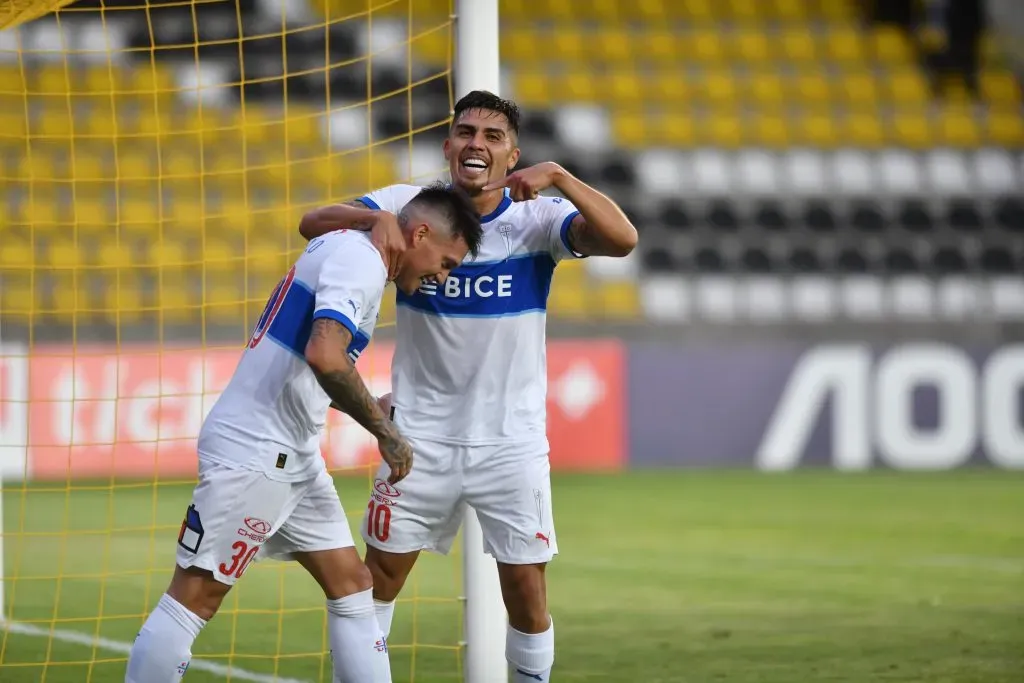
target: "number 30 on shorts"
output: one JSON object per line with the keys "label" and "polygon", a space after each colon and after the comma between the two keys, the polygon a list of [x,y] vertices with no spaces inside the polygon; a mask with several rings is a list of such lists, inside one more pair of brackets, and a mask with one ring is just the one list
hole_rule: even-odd
{"label": "number 30 on shorts", "polygon": [[219,571],[226,576],[234,575],[236,579],[241,577],[260,547],[257,545],[250,546],[244,542],[237,541],[232,544],[231,548],[234,553],[230,558],[230,564],[224,562],[219,565]]}
{"label": "number 30 on shorts", "polygon": [[390,506],[382,503],[378,503],[371,499],[368,504],[367,523],[367,534],[382,543],[387,541],[390,535],[391,510]]}

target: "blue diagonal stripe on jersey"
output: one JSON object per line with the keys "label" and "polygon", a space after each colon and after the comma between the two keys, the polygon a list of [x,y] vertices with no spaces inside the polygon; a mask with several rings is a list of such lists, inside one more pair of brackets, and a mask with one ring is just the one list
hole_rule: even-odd
{"label": "blue diagonal stripe on jersey", "polygon": [[524,313],[545,311],[555,263],[548,253],[537,253],[513,257],[502,261],[464,264],[450,273],[447,281],[436,286],[423,288],[410,296],[399,291],[396,300],[398,305],[433,315],[451,317],[499,317],[519,315]]}
{"label": "blue diagonal stripe on jersey", "polygon": [[[270,325],[267,336],[282,347],[303,358],[311,332],[316,301],[314,292],[304,283],[298,280],[294,280],[277,314]],[[370,340],[361,330],[357,330],[347,350],[348,354],[354,361],[368,345]]]}

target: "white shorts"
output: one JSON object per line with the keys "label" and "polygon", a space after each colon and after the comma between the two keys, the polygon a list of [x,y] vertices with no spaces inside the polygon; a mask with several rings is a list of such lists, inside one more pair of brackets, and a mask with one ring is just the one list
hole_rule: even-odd
{"label": "white shorts", "polygon": [[471,506],[477,513],[483,532],[483,550],[503,564],[533,564],[550,562],[557,553],[550,484],[550,465],[547,453],[523,457],[522,446],[460,446],[409,438],[415,452],[411,473],[396,485],[388,484],[389,467],[381,463],[361,526],[362,536],[368,545],[386,552],[401,553],[425,550],[441,554],[449,552],[461,524],[465,505]]}
{"label": "white shorts", "polygon": [[282,482],[269,479],[263,472],[230,468],[217,463],[200,461],[198,482],[178,536],[176,562],[183,568],[196,567],[211,571],[216,580],[231,586],[240,578],[251,561],[257,558],[291,559],[293,554],[354,546],[352,534],[332,479],[324,470],[314,478],[298,482]]}

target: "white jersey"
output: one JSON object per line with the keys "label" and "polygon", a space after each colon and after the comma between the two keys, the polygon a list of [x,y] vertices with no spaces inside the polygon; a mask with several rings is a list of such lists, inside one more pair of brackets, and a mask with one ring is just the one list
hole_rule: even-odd
{"label": "white jersey", "polygon": [[331,403],[306,362],[304,354],[315,318],[329,318],[342,324],[353,334],[348,353],[353,363],[370,342],[387,278],[386,266],[367,234],[357,231],[338,231],[313,240],[275,289],[248,342],[232,378],[203,423],[198,440],[199,457],[233,467],[263,471],[272,480],[297,482],[315,477],[325,466],[320,453],[320,435]]}
{"label": "white jersey", "polygon": [[[424,284],[414,295],[397,294],[397,340],[392,366],[393,417],[402,433],[417,438],[466,445],[519,445],[529,454],[547,452],[546,419],[546,307],[553,271],[560,259],[576,256],[568,245],[567,232],[572,219],[579,213],[567,199],[547,197],[514,203],[507,193],[497,208],[482,219],[484,232],[478,257],[468,259],[441,284]],[[420,186],[392,185],[360,198],[368,207],[396,213],[421,190]]]}

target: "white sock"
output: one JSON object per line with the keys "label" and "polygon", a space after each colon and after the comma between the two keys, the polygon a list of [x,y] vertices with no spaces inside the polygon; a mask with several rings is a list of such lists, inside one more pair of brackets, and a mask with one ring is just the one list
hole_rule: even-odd
{"label": "white sock", "polygon": [[175,683],[181,680],[187,669],[191,658],[191,646],[206,622],[168,595],[164,593],[136,637],[130,652],[124,683]]}
{"label": "white sock", "polygon": [[334,600],[327,600],[328,624],[335,683],[391,683],[391,676],[387,648],[375,615],[371,589],[365,591]]}
{"label": "white sock", "polygon": [[374,607],[378,623],[385,638],[389,637],[395,609],[395,601],[387,602],[374,599]]}
{"label": "white sock", "polygon": [[509,666],[510,683],[530,683],[536,681],[548,683],[555,658],[553,619],[547,630],[538,634],[529,634],[523,633],[509,626],[507,631],[506,648],[506,656]]}

